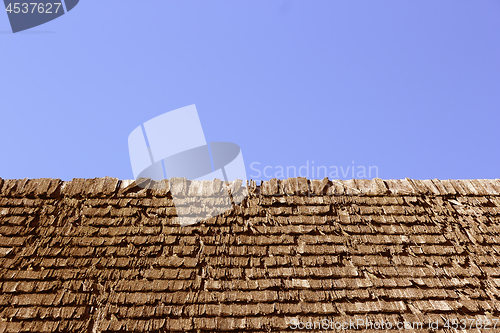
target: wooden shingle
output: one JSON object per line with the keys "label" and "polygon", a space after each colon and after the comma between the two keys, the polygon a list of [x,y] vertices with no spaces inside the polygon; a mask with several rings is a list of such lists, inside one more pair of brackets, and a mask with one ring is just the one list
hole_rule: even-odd
{"label": "wooden shingle", "polygon": [[[0,328],[16,331],[145,331],[287,330],[287,317],[313,321],[331,315],[338,321],[360,318],[375,320],[404,318],[430,320],[442,314],[481,316],[485,313],[499,313],[500,257],[500,182],[496,180],[341,180],[275,179],[263,183],[248,182],[248,195],[241,204],[220,215],[187,227],[176,225],[177,213],[195,213],[201,210],[194,204],[200,197],[207,207],[226,204],[219,196],[226,190],[241,196],[247,189],[240,180],[224,185],[221,181],[192,182],[185,179],[121,181],[107,177],[87,180],[78,178],[68,182],[51,179],[0,180],[0,323]],[[178,195],[177,208],[171,193]]]}

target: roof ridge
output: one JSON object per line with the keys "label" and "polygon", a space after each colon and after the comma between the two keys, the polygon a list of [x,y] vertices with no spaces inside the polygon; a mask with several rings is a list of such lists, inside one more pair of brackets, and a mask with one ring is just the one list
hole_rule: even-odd
{"label": "roof ridge", "polygon": [[[473,196],[500,195],[500,179],[450,179],[446,180],[432,179],[419,180],[407,178],[403,179],[352,179],[346,180],[323,178],[325,179],[308,179],[304,177],[283,179],[271,179],[257,184],[255,180],[248,181],[244,185],[240,179],[227,183],[233,193],[247,187],[250,195],[276,196],[285,195],[305,195],[309,196],[322,195],[366,195],[370,196],[395,195],[430,195],[437,196],[458,195]],[[184,178],[172,178],[154,182],[149,179],[129,180],[121,180],[111,177],[89,179],[75,178],[70,181],[63,181],[59,179],[44,178],[36,179],[0,179],[0,196],[5,197],[94,197],[127,196],[130,192],[137,196],[165,196],[174,187],[185,195],[210,195],[214,190],[214,181],[222,183],[222,180],[206,181],[191,181]]]}

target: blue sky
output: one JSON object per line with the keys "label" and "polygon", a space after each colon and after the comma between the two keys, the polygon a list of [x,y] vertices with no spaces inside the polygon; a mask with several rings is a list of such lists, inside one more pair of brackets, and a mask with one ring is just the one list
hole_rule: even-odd
{"label": "blue sky", "polygon": [[207,141],[235,142],[241,147],[249,179],[272,179],[282,168],[291,170],[309,165],[306,175],[313,179],[312,166],[338,170],[340,179],[352,179],[351,168],[376,166],[378,173],[355,178],[405,178],[428,179],[499,178],[500,62],[500,1],[427,1],[241,0],[182,1],[152,0],[147,2],[109,0],[105,1],[83,1],[69,13],[53,21],[24,32],[12,34],[6,13],[0,13],[0,146],[0,178],[90,178],[108,176],[133,179],[126,139],[132,130],[146,121],[168,111],[196,103]]}

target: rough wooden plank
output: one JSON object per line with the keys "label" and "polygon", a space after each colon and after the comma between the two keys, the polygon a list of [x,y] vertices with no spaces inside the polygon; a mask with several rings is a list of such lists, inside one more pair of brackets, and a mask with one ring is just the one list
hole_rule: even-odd
{"label": "rough wooden plank", "polygon": [[378,185],[374,180],[362,179],[356,179],[354,180],[353,180],[356,186],[355,186],[360,192],[361,193],[365,195],[376,195],[380,194],[380,190]]}
{"label": "rough wooden plank", "polygon": [[84,191],[84,186],[86,182],[86,179],[80,178],[74,178],[73,180],[65,183],[63,188],[62,190],[62,194],[63,196],[72,197],[80,197],[83,195]]}
{"label": "rough wooden plank", "polygon": [[429,181],[431,181],[436,189],[437,189],[439,195],[447,195],[451,194],[447,188],[440,179],[433,179]]}
{"label": "rough wooden plank", "polygon": [[274,178],[268,181],[263,181],[261,184],[261,195],[270,196],[277,195],[279,194],[279,190],[280,184],[278,179]]}
{"label": "rough wooden plank", "polygon": [[327,177],[323,178],[325,179],[320,180],[316,179],[310,180],[310,185],[312,194],[317,195],[324,195],[327,190],[330,185],[331,187],[331,183]]}
{"label": "rough wooden plank", "polygon": [[117,189],[119,182],[118,178],[106,177],[104,178],[97,178],[93,179],[87,184],[85,184],[86,188],[86,194],[91,197],[108,197],[112,195]]}
{"label": "rough wooden plank", "polygon": [[431,193],[435,195],[441,195],[441,192],[436,186],[432,180],[421,180],[421,184],[426,187],[428,193]]}
{"label": "rough wooden plank", "polygon": [[470,190],[466,187],[464,187],[462,183],[457,180],[450,179],[448,180],[451,186],[453,186],[453,187],[456,192],[457,193],[461,195],[468,195],[470,194]]}
{"label": "rough wooden plank", "polygon": [[392,179],[390,180],[386,180],[384,181],[388,188],[392,195],[405,195],[414,194],[415,192],[414,188],[406,179],[400,180],[396,179]]}
{"label": "rough wooden plank", "polygon": [[464,179],[459,179],[457,181],[467,193],[469,195],[480,195],[480,191],[474,187],[474,186],[470,180]]}
{"label": "rough wooden plank", "polygon": [[[209,314],[215,323],[202,323],[204,328],[242,330],[252,326],[242,324],[254,319],[260,321],[259,327],[274,330],[287,329],[284,318],[270,316],[276,311],[313,319],[325,314],[378,317],[416,314],[437,315],[446,312],[453,314],[462,307],[476,315],[496,306],[490,295],[480,288],[485,282],[498,287],[498,259],[495,254],[500,250],[496,221],[498,215],[497,180],[444,181],[382,180],[319,181],[294,178],[287,196],[274,196],[280,189],[281,181],[262,183],[263,196],[254,191],[244,206],[190,227],[173,226],[167,209],[174,209],[171,199],[154,189],[143,189],[134,182],[121,182],[119,189],[117,179],[102,178],[97,180],[69,182],[31,180],[19,186],[17,180],[10,184],[9,195],[0,199],[0,231],[2,235],[1,286],[0,304],[6,307],[4,317],[33,323],[33,331],[39,317],[60,319],[60,330],[70,331],[82,323],[85,307],[97,297],[110,312],[109,319],[102,319],[102,329],[144,331],[158,329],[183,331],[193,329],[193,324]],[[197,211],[190,196],[210,196],[216,192],[212,182],[183,182],[183,205],[188,213]],[[452,292],[459,287],[476,302],[458,304],[459,297]],[[63,197],[55,199],[47,195],[49,186],[62,189]],[[124,326],[116,324],[117,316],[126,320]],[[118,198],[114,194],[128,188],[128,192]],[[245,187],[232,181],[235,191]],[[22,197],[16,198],[18,186],[22,189]],[[251,190],[260,188],[249,182]],[[38,305],[36,313],[29,307]],[[207,205],[217,205],[212,199]],[[372,296],[384,301],[373,301]]]}
{"label": "rough wooden plank", "polygon": [[494,196],[500,195],[500,188],[497,188],[495,180],[491,179],[479,179],[476,181],[480,182],[481,185],[485,190],[486,195],[496,195]]}
{"label": "rough wooden plank", "polygon": [[3,183],[0,194],[3,196],[18,197],[22,196],[22,194],[18,194],[18,192],[22,193],[22,189],[27,181],[29,180],[27,178],[25,179],[16,180],[18,179],[12,179],[4,180]]}

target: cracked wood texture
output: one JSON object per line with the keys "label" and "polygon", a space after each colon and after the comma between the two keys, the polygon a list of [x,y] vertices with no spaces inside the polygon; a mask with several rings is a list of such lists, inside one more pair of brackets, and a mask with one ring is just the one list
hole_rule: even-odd
{"label": "cracked wood texture", "polygon": [[[54,179],[0,180],[0,332],[251,332],[292,331],[290,324],[293,319],[303,322],[329,319],[337,323],[352,320],[427,322],[444,319],[500,319],[500,180],[310,180],[302,178],[247,183],[249,196],[228,212],[195,225],[181,227],[176,224],[176,209],[197,209],[192,199],[203,193],[205,205],[218,205],[209,195],[220,190],[220,182],[191,182],[181,178],[159,182],[157,188],[143,188],[132,181],[122,181],[112,178],[62,180]],[[185,204],[174,208],[170,189],[175,187]],[[242,190],[241,182],[230,183],[232,194]],[[481,332],[473,327],[462,332]],[[424,326],[419,332],[432,332]]]}

